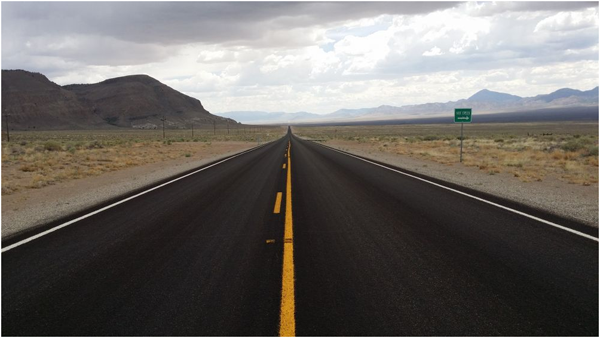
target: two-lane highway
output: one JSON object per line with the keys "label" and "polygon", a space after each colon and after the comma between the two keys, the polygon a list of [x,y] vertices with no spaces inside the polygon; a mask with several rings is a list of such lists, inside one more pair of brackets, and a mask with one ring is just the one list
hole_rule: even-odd
{"label": "two-lane highway", "polygon": [[598,335],[598,241],[569,232],[525,216],[295,137],[290,132],[286,137],[166,185],[2,253],[2,335],[461,335]]}

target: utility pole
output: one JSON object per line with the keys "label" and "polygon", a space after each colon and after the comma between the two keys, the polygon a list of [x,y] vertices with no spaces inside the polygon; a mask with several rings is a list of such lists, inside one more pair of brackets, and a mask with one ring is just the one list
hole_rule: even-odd
{"label": "utility pole", "polygon": [[165,138],[165,123],[166,117],[165,119],[164,114],[162,118],[161,118],[163,130],[163,141]]}
{"label": "utility pole", "polygon": [[10,142],[9,127],[8,121],[8,117],[12,116],[10,115],[12,114],[7,114],[5,113],[6,132],[7,134],[7,142]]}
{"label": "utility pole", "polygon": [[194,126],[193,121],[191,124],[192,140],[194,137],[194,128],[193,130]]}

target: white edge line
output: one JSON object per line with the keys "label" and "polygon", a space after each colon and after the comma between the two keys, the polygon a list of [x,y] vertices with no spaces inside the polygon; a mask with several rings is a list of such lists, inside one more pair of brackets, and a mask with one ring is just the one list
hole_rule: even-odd
{"label": "white edge line", "polygon": [[244,151],[226,158],[220,161],[207,166],[159,185],[109,205],[84,215],[37,234],[22,240],[6,247],[0,251],[3,253],[29,242],[53,232],[84,219],[121,204],[167,185],[187,177],[195,174],[232,159],[265,146],[273,141],[261,145]]}
{"label": "white edge line", "polygon": [[534,216],[484,199],[434,182],[409,174],[359,157],[319,143],[313,142],[314,143],[340,153],[372,164],[401,174],[439,187],[474,199],[497,207],[543,223],[575,234],[598,242],[600,240],[595,237],[569,228]]}

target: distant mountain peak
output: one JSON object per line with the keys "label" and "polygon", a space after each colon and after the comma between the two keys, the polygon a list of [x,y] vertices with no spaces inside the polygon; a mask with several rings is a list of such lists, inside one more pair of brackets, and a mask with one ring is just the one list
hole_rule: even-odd
{"label": "distant mountain peak", "polygon": [[534,99],[547,102],[550,102],[554,100],[568,98],[573,96],[578,97],[585,97],[592,98],[598,96],[598,86],[588,91],[584,91],[568,88],[562,88],[555,91],[549,94],[543,95],[537,95]]}
{"label": "distant mountain peak", "polygon": [[581,91],[579,90],[568,88],[561,88],[550,94],[557,94],[555,93],[564,94],[572,94],[581,93]]}
{"label": "distant mountain peak", "polygon": [[482,89],[467,99],[469,101],[475,101],[473,102],[479,101],[502,102],[507,102],[516,101],[521,99],[521,97],[514,95],[498,92],[493,91],[486,89]]}

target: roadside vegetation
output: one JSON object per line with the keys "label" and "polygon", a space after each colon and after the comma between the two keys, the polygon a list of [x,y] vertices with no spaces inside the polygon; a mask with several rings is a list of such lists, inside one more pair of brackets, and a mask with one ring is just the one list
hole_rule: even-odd
{"label": "roadside vegetation", "polygon": [[[464,124],[463,165],[474,167],[491,175],[507,173],[524,182],[541,181],[550,175],[572,184],[590,185],[598,182],[598,123],[513,123],[509,124]],[[303,136],[338,146],[350,151],[358,147],[369,152],[404,155],[450,165],[459,164],[460,140],[460,125],[405,125],[383,126],[319,127],[295,127],[295,132]]]}
{"label": "roadside vegetation", "polygon": [[26,189],[34,189],[70,180],[99,175],[103,173],[146,164],[178,159],[192,159],[217,155],[231,150],[234,144],[249,146],[274,140],[284,135],[286,128],[272,127],[264,128],[231,129],[229,134],[224,130],[217,130],[216,135],[213,130],[195,130],[193,138],[190,130],[166,130],[164,140],[162,136],[162,130],[59,131],[11,132],[9,143],[4,135],[2,145],[2,196]]}

